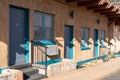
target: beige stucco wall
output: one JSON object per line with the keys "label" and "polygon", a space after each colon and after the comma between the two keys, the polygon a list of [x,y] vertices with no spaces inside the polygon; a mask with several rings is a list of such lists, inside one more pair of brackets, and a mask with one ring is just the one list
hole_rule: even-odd
{"label": "beige stucco wall", "polygon": [[[34,14],[34,10],[35,10],[48,13],[53,14],[55,15],[54,24],[54,33],[55,41],[56,41],[60,51],[60,53],[59,57],[64,58],[64,26],[67,25],[73,25],[74,29],[74,59],[77,61],[88,59],[93,57],[94,41],[93,43],[94,35],[94,29],[103,30],[105,30],[106,36],[106,41],[108,38],[108,30],[107,23],[108,25],[107,19],[105,16],[98,14],[100,13],[95,13],[94,11],[90,10],[88,10],[84,7],[77,7],[76,3],[70,4],[65,5],[65,2],[64,4],[56,2],[52,0],[0,0],[0,36],[0,57],[1,55],[0,62],[0,68],[9,66],[8,65],[8,61],[9,51],[8,52],[9,46],[9,5],[13,5],[26,8],[29,9],[30,19],[30,23],[29,21],[30,27],[30,40],[34,39],[33,38],[33,32]],[[90,50],[86,50],[82,51],[80,49],[80,33],[81,35],[80,28],[83,27],[90,28],[90,38],[89,40],[91,44],[90,45],[91,49]],[[74,18],[72,19],[69,15],[69,13],[73,10],[74,12]],[[97,20],[100,19],[100,24],[97,24]],[[104,53],[100,52],[100,56],[101,55]],[[103,50],[104,52],[107,50]]]}

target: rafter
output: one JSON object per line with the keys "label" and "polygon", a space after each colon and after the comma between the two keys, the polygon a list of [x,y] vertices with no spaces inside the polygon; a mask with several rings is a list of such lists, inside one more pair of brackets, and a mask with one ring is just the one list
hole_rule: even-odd
{"label": "rafter", "polygon": [[103,4],[103,1],[99,0],[92,0],[94,1],[90,1],[78,2],[78,7],[83,6],[96,5]]}
{"label": "rafter", "polygon": [[119,18],[117,17],[113,19],[108,23],[108,27],[111,27],[109,26]]}
{"label": "rafter", "polygon": [[101,15],[108,14],[116,13],[119,12],[119,9],[115,10],[117,11],[112,11],[104,12],[100,12]]}
{"label": "rafter", "polygon": [[68,2],[66,3],[75,2],[82,1],[80,2],[89,1],[93,1],[91,0],[65,0]]}
{"label": "rafter", "polygon": [[94,9],[103,9],[107,7],[108,5],[108,3],[103,3],[105,4],[91,6],[87,6],[88,11],[89,10]]}
{"label": "rafter", "polygon": [[120,17],[120,14],[114,14],[110,15],[106,15],[106,17],[111,18]]}
{"label": "rafter", "polygon": [[115,25],[120,25],[120,17],[115,21]]}
{"label": "rafter", "polygon": [[100,9],[96,10],[98,9],[94,10],[94,12],[108,12],[113,10],[114,8],[114,6],[109,7],[111,8]]}

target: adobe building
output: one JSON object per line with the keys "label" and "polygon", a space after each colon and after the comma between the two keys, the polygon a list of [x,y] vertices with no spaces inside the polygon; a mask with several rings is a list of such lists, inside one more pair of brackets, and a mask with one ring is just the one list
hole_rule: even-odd
{"label": "adobe building", "polygon": [[[58,54],[53,56],[47,56],[47,59],[50,60],[60,58],[66,58],[74,60],[78,62],[98,57],[106,55],[108,52],[108,43],[112,43],[111,47],[113,52],[117,53],[120,49],[120,29],[119,25],[120,25],[119,21],[120,13],[118,6],[114,5],[111,3],[105,0],[52,0],[2,0],[0,3],[0,58],[0,68],[7,68],[12,65],[18,64],[25,63],[37,62],[36,58],[40,58],[38,59],[42,60],[40,55],[37,53],[42,53],[42,51],[36,50],[36,46],[42,46],[38,44],[34,47],[31,46],[31,42],[37,41],[38,43],[41,42],[47,45],[57,45],[58,50]],[[45,53],[44,56],[43,58],[45,58]],[[52,51],[51,53],[48,54],[52,54]]]}

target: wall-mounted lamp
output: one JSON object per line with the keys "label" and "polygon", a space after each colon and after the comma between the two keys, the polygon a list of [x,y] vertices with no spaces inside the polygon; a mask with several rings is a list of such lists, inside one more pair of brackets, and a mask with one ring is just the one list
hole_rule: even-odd
{"label": "wall-mounted lamp", "polygon": [[69,15],[70,15],[71,18],[74,18],[74,11],[72,10]]}
{"label": "wall-mounted lamp", "polygon": [[97,19],[96,23],[97,21],[97,24],[100,24],[100,19]]}

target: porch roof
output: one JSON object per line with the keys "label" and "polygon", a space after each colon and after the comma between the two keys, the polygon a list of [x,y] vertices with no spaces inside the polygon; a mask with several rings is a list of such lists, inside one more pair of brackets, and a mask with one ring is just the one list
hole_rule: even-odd
{"label": "porch roof", "polygon": [[120,7],[119,9],[120,6],[116,5],[112,2],[110,2],[107,0],[66,0],[67,4],[68,3],[76,2],[78,7],[85,6],[87,7],[87,10],[94,10],[94,12],[98,12],[102,15],[105,15],[107,18],[108,16],[108,18],[110,22],[108,25],[109,25],[113,22],[115,22],[116,25],[120,25]]}

